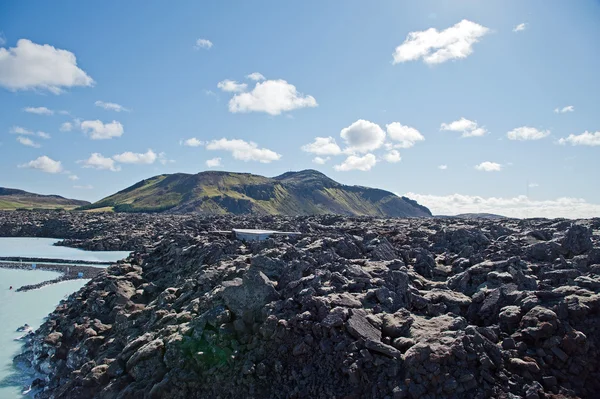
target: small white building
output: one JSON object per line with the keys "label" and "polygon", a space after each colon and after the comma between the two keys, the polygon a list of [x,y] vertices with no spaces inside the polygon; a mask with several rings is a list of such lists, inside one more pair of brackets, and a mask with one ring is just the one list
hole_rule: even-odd
{"label": "small white building", "polygon": [[265,240],[270,237],[274,235],[298,235],[302,233],[296,232],[285,232],[269,230],[255,229],[233,229],[232,231],[235,237],[236,238],[243,241],[260,241]]}

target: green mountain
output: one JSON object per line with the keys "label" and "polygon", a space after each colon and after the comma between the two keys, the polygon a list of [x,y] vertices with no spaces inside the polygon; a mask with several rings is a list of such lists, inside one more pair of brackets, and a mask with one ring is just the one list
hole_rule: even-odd
{"label": "green mountain", "polygon": [[43,195],[31,193],[21,190],[0,187],[0,210],[31,209],[55,209],[59,208],[70,209],[90,204],[90,202],[70,199],[55,195]]}
{"label": "green mountain", "polygon": [[194,175],[184,174],[159,175],[139,182],[132,186],[81,209],[107,208],[119,212],[160,212],[181,213],[196,212],[206,214],[248,214],[295,215],[328,214],[382,216],[395,217],[428,217],[432,215],[428,209],[409,199],[383,190],[364,187],[343,185],[314,170],[305,170],[298,172],[291,172],[272,178],[250,174],[213,171],[202,172]]}

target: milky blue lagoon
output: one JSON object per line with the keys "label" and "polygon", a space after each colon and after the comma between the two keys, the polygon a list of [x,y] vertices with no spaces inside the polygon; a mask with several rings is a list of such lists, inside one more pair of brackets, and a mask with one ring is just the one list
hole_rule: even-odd
{"label": "milky blue lagoon", "polygon": [[17,257],[40,258],[90,261],[113,262],[122,259],[128,256],[130,252],[122,251],[86,251],[78,249],[60,246],[54,246],[53,244],[61,240],[50,238],[10,238],[0,237],[0,257]]}
{"label": "milky blue lagoon", "polygon": [[[0,399],[6,399],[22,397],[21,393],[23,388],[28,382],[27,377],[19,373],[13,366],[12,359],[21,351],[22,342],[13,340],[23,334],[15,330],[26,323],[36,329],[41,325],[44,319],[56,306],[60,301],[79,289],[89,280],[72,280],[46,286],[40,289],[24,292],[15,292],[15,289],[24,285],[33,284],[56,278],[61,274],[55,272],[36,270],[16,270],[0,268]],[[63,247],[56,247],[52,245],[57,239],[33,238],[0,238],[0,257],[33,257],[57,259],[113,262],[125,257],[130,253],[121,251],[102,252],[81,250]],[[8,289],[13,285],[13,290]]]}

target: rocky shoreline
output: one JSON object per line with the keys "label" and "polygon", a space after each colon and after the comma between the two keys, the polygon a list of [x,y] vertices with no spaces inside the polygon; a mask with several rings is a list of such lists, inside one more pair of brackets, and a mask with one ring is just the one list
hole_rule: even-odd
{"label": "rocky shoreline", "polygon": [[[110,267],[59,305],[35,334],[18,360],[27,363],[44,376],[35,383],[38,398],[205,398],[527,398],[594,398],[600,390],[600,220],[542,220],[379,219],[324,216],[292,218],[222,217],[173,219],[174,230],[147,231],[153,242],[140,247],[127,261]],[[302,231],[301,237],[279,237],[246,244],[208,231],[229,229],[233,225]]]}

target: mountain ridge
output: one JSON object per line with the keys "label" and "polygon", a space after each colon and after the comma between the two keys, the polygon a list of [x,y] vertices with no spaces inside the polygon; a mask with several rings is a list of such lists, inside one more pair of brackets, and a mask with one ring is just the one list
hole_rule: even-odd
{"label": "mountain ridge", "polygon": [[287,172],[274,177],[267,177],[253,174],[222,171],[207,171],[196,174],[179,173],[157,175],[141,181],[81,209],[110,208],[118,212],[153,212],[219,214],[246,214],[285,215],[336,214],[356,216],[409,217],[431,217],[431,212],[427,208],[405,197],[400,197],[388,191],[368,187],[344,185],[315,170],[309,169],[295,172]]}
{"label": "mountain ridge", "polygon": [[0,187],[0,210],[33,209],[55,209],[59,208],[72,209],[77,207],[89,205],[91,202],[67,198],[57,195],[44,195],[13,188]]}

